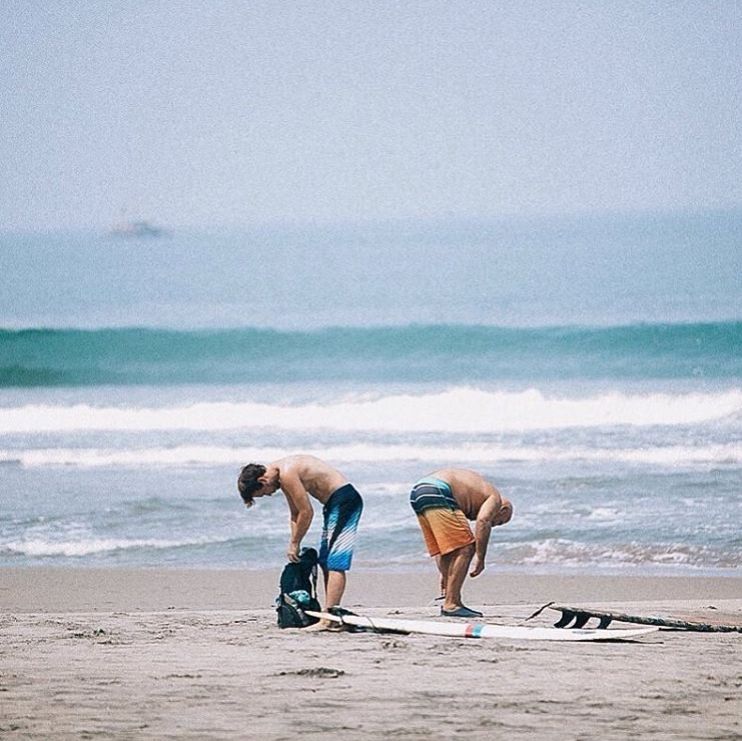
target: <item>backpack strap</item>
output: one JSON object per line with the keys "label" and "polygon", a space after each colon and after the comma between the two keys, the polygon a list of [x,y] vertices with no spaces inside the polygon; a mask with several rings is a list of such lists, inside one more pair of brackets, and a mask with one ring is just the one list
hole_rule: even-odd
{"label": "backpack strap", "polygon": [[308,576],[312,586],[311,597],[317,599],[317,591],[318,569],[317,565],[318,561],[318,556],[316,550],[312,548],[303,548],[300,554],[300,562],[303,567],[309,566]]}

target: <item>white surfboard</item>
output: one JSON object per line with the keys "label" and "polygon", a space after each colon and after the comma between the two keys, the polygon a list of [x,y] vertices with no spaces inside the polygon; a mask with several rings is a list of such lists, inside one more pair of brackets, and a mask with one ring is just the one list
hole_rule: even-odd
{"label": "white surfboard", "polygon": [[330,613],[306,611],[308,615],[346,625],[368,628],[382,632],[416,633],[445,636],[472,638],[499,638],[519,640],[562,641],[601,641],[622,640],[655,632],[659,628],[653,627],[621,630],[593,629],[567,629],[496,625],[484,623],[473,623],[387,618],[373,618],[355,615],[338,616]]}

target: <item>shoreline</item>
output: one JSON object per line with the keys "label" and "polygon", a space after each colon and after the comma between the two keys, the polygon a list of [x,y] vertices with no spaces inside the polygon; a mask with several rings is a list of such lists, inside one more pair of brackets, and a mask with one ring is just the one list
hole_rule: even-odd
{"label": "shoreline", "polygon": [[[277,593],[281,569],[242,570],[234,569],[27,566],[0,568],[0,610],[16,613],[40,612],[54,613],[130,611],[149,612],[165,610],[243,610],[272,609]],[[547,602],[634,602],[728,600],[742,599],[742,576],[597,575],[592,573],[530,574],[499,572],[492,568],[474,579],[466,578],[463,598],[472,606],[543,604]],[[353,569],[348,575],[348,584],[343,604],[348,607],[405,608],[431,605],[437,594],[437,573],[431,563],[430,569],[405,572]]]}

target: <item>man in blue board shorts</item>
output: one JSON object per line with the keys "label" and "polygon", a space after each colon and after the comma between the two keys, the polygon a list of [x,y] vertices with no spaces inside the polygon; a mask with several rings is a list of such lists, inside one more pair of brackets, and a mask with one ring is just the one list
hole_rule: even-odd
{"label": "man in blue board shorts", "polygon": [[[256,498],[270,496],[279,489],[283,491],[289,507],[291,532],[287,552],[288,560],[298,562],[301,543],[311,524],[313,513],[310,496],[323,503],[323,527],[319,558],[324,577],[326,609],[339,605],[346,587],[346,572],[350,569],[358,524],[363,508],[362,497],[342,474],[324,461],[309,455],[292,455],[265,465],[251,463],[242,468],[238,478],[238,489],[246,507],[252,507]],[[321,621],[303,630],[318,630],[330,627],[327,622]]]}
{"label": "man in blue board shorts", "polygon": [[[436,558],[441,575],[441,588],[444,600],[441,615],[470,618],[481,617],[482,613],[464,606],[462,602],[462,587],[473,558],[474,563],[469,575],[474,578],[484,570],[486,553],[492,528],[509,522],[513,513],[512,503],[501,495],[495,487],[476,472],[464,469],[447,468],[436,471],[416,483],[410,494],[410,504],[417,517],[429,555]],[[475,522],[473,534],[468,521]]]}

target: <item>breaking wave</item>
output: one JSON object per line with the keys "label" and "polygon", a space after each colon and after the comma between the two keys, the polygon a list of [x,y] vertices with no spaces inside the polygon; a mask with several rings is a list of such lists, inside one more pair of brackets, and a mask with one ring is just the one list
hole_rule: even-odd
{"label": "breaking wave", "polygon": [[395,394],[373,398],[365,396],[324,403],[285,405],[251,401],[233,402],[203,402],[180,406],[152,407],[34,404],[4,408],[0,417],[0,434],[96,430],[136,431],[159,430],[218,430],[262,428],[353,431],[482,433],[567,428],[591,428],[627,425],[639,426],[696,424],[737,417],[742,411],[742,390],[736,389],[720,392],[634,394],[613,392],[580,398],[550,396],[535,388],[519,392],[489,391],[467,387],[458,387],[432,394]]}

